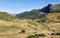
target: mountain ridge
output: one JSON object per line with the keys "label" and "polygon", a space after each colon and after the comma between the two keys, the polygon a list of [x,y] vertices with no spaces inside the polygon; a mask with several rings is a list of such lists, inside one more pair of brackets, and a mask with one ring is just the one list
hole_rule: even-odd
{"label": "mountain ridge", "polygon": [[3,20],[12,20],[16,18],[16,17],[11,15],[6,12],[0,12],[0,19]]}
{"label": "mountain ridge", "polygon": [[[30,11],[28,11],[18,14],[18,16],[12,16],[6,12],[0,12],[0,36],[1,38],[37,38],[37,37],[40,38],[41,36],[42,38],[50,38],[53,37],[52,33],[56,34],[56,33],[60,33],[60,12],[59,12],[60,10],[57,12],[57,11],[53,11],[53,12],[52,11],[48,13],[48,12],[46,12],[46,10],[44,10],[49,7],[49,5],[41,9],[34,9]],[[56,10],[55,8],[56,6],[53,5],[52,9],[54,10],[54,9]],[[55,37],[56,35],[54,36],[54,38],[57,38]],[[46,12],[46,13],[43,13],[43,12]],[[58,7],[58,6],[57,6]],[[54,8],[53,8],[54,7]],[[59,8],[60,9],[60,8]],[[42,11],[41,11],[42,10]],[[31,35],[31,36],[30,36]],[[35,35],[35,36],[34,35]]]}
{"label": "mountain ridge", "polygon": [[38,10],[34,9],[30,11],[27,11],[26,13],[26,11],[22,13],[16,15],[16,17],[21,18],[22,18],[26,19],[24,18],[28,19],[30,18],[28,17],[32,17],[30,19],[34,19],[33,18],[35,19],[40,17],[40,15],[44,15],[45,13],[49,14],[47,13],[59,13],[60,11],[60,4],[54,4],[56,5],[49,4],[48,5],[44,7],[41,9],[36,9]]}

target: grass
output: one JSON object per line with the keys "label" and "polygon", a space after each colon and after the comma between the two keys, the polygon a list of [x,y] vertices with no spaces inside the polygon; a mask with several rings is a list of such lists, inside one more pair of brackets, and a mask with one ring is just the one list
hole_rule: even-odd
{"label": "grass", "polygon": [[7,31],[16,29],[20,29],[20,27],[16,25],[11,25],[13,26],[0,26],[0,32],[6,32]]}
{"label": "grass", "polygon": [[0,12],[0,19],[7,21],[12,21],[10,20],[16,19],[16,17],[11,15],[6,12]]}
{"label": "grass", "polygon": [[30,35],[26,38],[36,38],[45,37],[47,35],[43,34],[33,34],[35,35]]}
{"label": "grass", "polygon": [[36,26],[37,24],[31,21],[26,21],[30,24]]}
{"label": "grass", "polygon": [[[1,21],[0,24],[0,37],[4,37],[5,38],[5,36],[9,38],[8,35],[9,35],[13,37],[14,38],[16,38],[14,37],[18,38],[19,35],[20,38],[24,38],[25,37],[30,38],[34,38],[38,36],[41,37],[45,37],[45,35],[43,34],[39,34],[42,33],[49,33],[47,32],[51,33],[48,31],[52,30],[46,25],[44,24],[46,23],[42,24],[43,23],[40,24],[36,22],[28,20],[29,21],[25,20],[20,20],[16,21],[7,21],[9,22],[5,21]],[[16,36],[12,36],[13,35],[17,35]],[[59,23],[58,27],[60,25]],[[59,27],[56,28],[57,30],[58,28]],[[56,26],[57,26],[56,24],[55,28]],[[54,24],[54,23],[53,22],[53,24]],[[32,34],[33,34],[33,35],[32,36]],[[29,37],[27,37],[27,36],[28,36]]]}

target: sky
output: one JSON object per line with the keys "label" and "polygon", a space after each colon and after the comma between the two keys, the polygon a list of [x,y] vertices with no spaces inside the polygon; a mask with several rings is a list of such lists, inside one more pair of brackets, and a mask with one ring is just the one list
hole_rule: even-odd
{"label": "sky", "polygon": [[60,0],[0,0],[0,11],[4,12],[8,12],[10,14],[17,14],[25,11],[29,11],[35,9],[40,9],[49,4],[60,4]]}

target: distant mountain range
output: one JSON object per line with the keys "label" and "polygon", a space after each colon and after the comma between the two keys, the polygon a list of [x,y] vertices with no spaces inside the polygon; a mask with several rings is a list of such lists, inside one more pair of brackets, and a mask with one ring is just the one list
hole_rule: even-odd
{"label": "distant mountain range", "polygon": [[[16,17],[21,18],[19,19],[24,19],[22,18],[27,19],[36,19],[41,18],[39,17],[44,17],[45,14],[43,13],[59,13],[60,11],[60,4],[54,4],[56,5],[49,4],[48,5],[44,7],[41,9],[34,9],[30,11],[26,11],[22,13],[16,15]],[[42,15],[43,15],[43,16],[42,16]]]}
{"label": "distant mountain range", "polygon": [[[2,38],[10,38],[11,37],[11,38],[15,38],[16,37],[16,38],[35,38],[36,37],[37,38],[38,37],[38,38],[41,38],[42,37],[42,38],[49,38],[52,37],[53,35],[51,35],[53,33],[55,34],[55,33],[58,33],[59,34],[60,33],[60,22],[59,21],[60,21],[60,20],[57,19],[60,19],[60,13],[49,13],[45,17],[48,19],[42,18],[42,19],[41,18],[40,19],[38,19],[38,21],[36,22],[36,20],[34,21],[34,20],[30,20],[30,19],[14,19],[14,17],[8,14],[6,12],[0,12],[0,34],[1,36],[0,37],[2,37]],[[49,23],[38,23],[38,22],[44,22],[45,21]],[[11,21],[6,21],[13,18],[14,20]],[[56,35],[54,36],[55,37],[55,36],[59,36],[59,35]],[[1,19],[3,19],[2,21]],[[5,22],[4,20],[6,20]],[[50,23],[51,21],[52,23]],[[54,23],[54,22],[56,22]],[[10,33],[8,34],[8,33]],[[38,34],[36,35],[36,34]],[[37,36],[37,35],[39,35]],[[43,15],[42,15],[43,16]],[[41,19],[41,20],[40,20]],[[59,23],[58,22],[59,22]],[[23,37],[22,37],[23,36]],[[39,37],[38,36],[39,36]]]}
{"label": "distant mountain range", "polygon": [[[0,12],[0,34],[1,36],[0,37],[3,38],[42,38],[40,37],[45,38],[52,38],[50,37],[59,38],[54,36],[56,36],[59,36],[60,38],[59,34],[60,36],[60,4],[52,5],[50,4],[46,6],[41,9],[34,9],[30,11],[26,11],[16,15],[16,16],[11,15],[6,12]],[[53,36],[52,34],[56,34],[58,35]],[[9,34],[8,35],[8,33],[9,33]]]}
{"label": "distant mountain range", "polygon": [[44,7],[41,9],[34,9],[30,11],[26,11],[16,15],[16,16],[11,15],[5,12],[0,12],[0,19],[7,20],[11,20],[16,18],[19,19],[30,19],[34,20],[38,19],[38,21],[45,22],[47,19],[47,17],[45,17],[51,13],[54,15],[52,16],[56,15],[52,13],[60,13],[60,4],[54,4],[56,5],[48,4],[48,5]]}

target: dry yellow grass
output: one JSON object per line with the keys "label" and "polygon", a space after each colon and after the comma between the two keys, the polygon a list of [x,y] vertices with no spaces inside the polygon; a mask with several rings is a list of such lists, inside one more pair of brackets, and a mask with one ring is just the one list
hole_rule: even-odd
{"label": "dry yellow grass", "polygon": [[46,18],[50,20],[47,20],[53,22],[51,23],[58,22],[60,23],[60,13],[48,13],[50,14],[46,15]]}
{"label": "dry yellow grass", "polygon": [[[57,21],[60,21],[60,19],[59,20],[60,17],[60,13],[52,13],[54,14],[51,13],[49,14],[45,17],[48,17],[46,18],[52,21],[55,21],[53,22],[47,23],[42,24],[44,23],[38,23],[32,20],[26,19],[22,19],[18,20],[20,19],[15,19],[11,21],[8,21],[0,20],[0,38],[25,38],[30,35],[34,34],[38,34],[43,33],[49,36],[48,34],[52,33],[51,29],[55,30],[55,32],[60,32],[60,22],[58,23],[53,23]],[[21,31],[24,30],[26,32]],[[58,16],[59,18],[57,19]]]}
{"label": "dry yellow grass", "polygon": [[[41,24],[38,23],[31,20],[25,20],[27,19],[21,20],[16,19],[12,21],[8,21],[0,20],[0,38],[24,38],[28,36],[29,35],[37,33],[39,34],[40,33],[48,33],[48,29]],[[25,33],[21,33],[22,30],[25,30]],[[32,23],[29,23],[30,22]]]}

